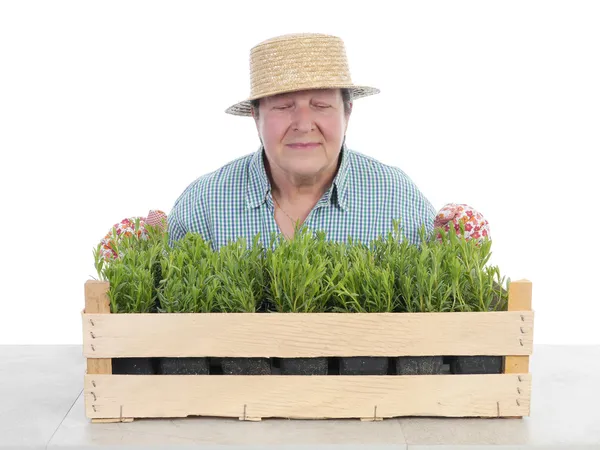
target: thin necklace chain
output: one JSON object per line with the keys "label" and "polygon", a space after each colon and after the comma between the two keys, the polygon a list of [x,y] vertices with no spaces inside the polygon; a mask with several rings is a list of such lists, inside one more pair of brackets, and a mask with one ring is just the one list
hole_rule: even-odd
{"label": "thin necklace chain", "polygon": [[276,205],[291,221],[294,225],[296,222],[297,221],[293,219],[287,212],[282,209],[279,203],[276,199],[275,196],[272,195],[272,197]]}

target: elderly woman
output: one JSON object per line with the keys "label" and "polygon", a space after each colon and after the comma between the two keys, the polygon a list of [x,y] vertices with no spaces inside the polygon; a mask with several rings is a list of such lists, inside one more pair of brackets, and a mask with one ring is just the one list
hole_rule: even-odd
{"label": "elderly woman", "polygon": [[355,99],[379,93],[378,89],[352,84],[343,41],[337,37],[318,34],[297,34],[277,37],[261,43],[250,50],[251,95],[248,99],[228,108],[226,113],[254,118],[261,144],[257,151],[230,162],[214,172],[202,176],[189,185],[176,201],[168,219],[168,231],[172,242],[181,238],[188,232],[199,233],[216,249],[239,237],[244,237],[249,242],[259,232],[265,245],[273,232],[292,237],[297,226],[304,225],[313,230],[324,230],[330,240],[344,241],[349,238],[366,243],[391,230],[394,219],[400,219],[403,238],[418,244],[420,227],[424,227],[427,233],[433,232],[436,211],[412,181],[401,169],[389,166],[347,147],[344,141]]}

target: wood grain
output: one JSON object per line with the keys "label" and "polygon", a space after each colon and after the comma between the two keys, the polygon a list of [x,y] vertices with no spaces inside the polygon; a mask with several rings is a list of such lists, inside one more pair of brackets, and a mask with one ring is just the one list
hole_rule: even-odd
{"label": "wood grain", "polygon": [[[344,314],[117,314],[105,315],[83,314],[84,355],[89,358],[100,357],[183,357],[187,356],[276,357],[347,356],[460,355],[529,355],[532,349],[531,331],[533,324],[533,313],[490,312],[486,313]],[[95,338],[91,338],[92,322]],[[521,329],[528,331],[524,336]]]}
{"label": "wood grain", "polygon": [[[532,338],[533,313],[503,312],[481,313],[445,313],[377,314],[373,313],[271,314],[142,314],[83,315],[84,339],[84,353],[86,357],[186,357],[198,356],[219,357],[303,357],[326,356],[479,355],[528,355],[532,350]],[[90,335],[92,321],[95,339]]]}
{"label": "wood grain", "polygon": [[384,418],[406,416],[481,417],[521,416],[529,414],[531,375],[491,375],[376,376],[253,376],[107,375],[86,375],[84,388],[85,398],[95,395],[95,409],[90,408],[90,402],[86,402],[86,413],[89,418],[118,418],[124,416],[132,418],[204,416],[237,417],[249,420],[272,417],[309,419],[330,418],[361,418],[370,420]]}
{"label": "wood grain", "polygon": [[[85,308],[83,314],[89,313],[110,314],[110,302],[107,293],[110,287],[108,282],[91,280],[87,280],[84,288],[85,300]],[[87,374],[112,374],[112,362],[110,358],[87,358]],[[84,334],[87,333],[92,341],[95,336],[95,323],[92,319],[88,319],[88,327],[84,327]],[[109,418],[105,419],[91,419],[95,423],[109,423],[125,421],[131,421],[134,419],[116,419]],[[86,408],[95,409],[94,399],[92,395],[84,397]],[[96,349],[92,342],[89,346],[92,353]]]}
{"label": "wood grain", "polygon": [[[523,312],[522,322],[527,323],[526,315],[532,310],[532,283],[527,280],[520,280],[509,283],[509,292],[508,311],[518,311]],[[507,355],[512,355],[505,358],[504,373],[529,373],[529,356],[512,353],[507,353]],[[530,326],[526,326],[521,330],[523,345],[527,342],[533,342],[533,322]]]}
{"label": "wood grain", "polygon": [[[109,289],[109,283],[100,281],[88,280],[85,284],[85,310],[83,315],[94,313],[94,316],[100,315],[110,317],[110,302],[107,293]],[[97,332],[96,329],[96,323],[91,317],[86,320],[83,327],[84,342],[88,336],[89,343],[86,345],[90,351],[90,355],[84,354],[87,358],[87,374],[112,374],[112,364],[110,358],[104,358],[100,359],[92,358],[95,352],[96,347],[94,343]]]}

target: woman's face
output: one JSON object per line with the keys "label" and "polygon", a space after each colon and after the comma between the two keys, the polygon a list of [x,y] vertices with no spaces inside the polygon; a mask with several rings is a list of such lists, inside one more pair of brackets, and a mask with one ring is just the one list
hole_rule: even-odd
{"label": "woman's face", "polygon": [[282,171],[292,180],[298,181],[315,179],[319,175],[337,167],[337,161],[348,124],[349,115],[345,114],[341,89],[315,89],[283,94],[260,99],[259,114],[255,119],[259,135],[263,143],[266,155],[272,170]]}

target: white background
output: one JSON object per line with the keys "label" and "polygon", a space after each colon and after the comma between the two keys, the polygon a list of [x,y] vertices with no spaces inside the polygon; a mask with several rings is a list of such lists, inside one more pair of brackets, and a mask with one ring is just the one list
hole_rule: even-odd
{"label": "white background", "polygon": [[600,191],[597,157],[600,149],[600,11],[598,2],[568,1],[435,2],[339,1],[258,2],[5,1],[0,4],[0,153],[1,237],[0,344],[76,344],[81,342],[80,314],[84,304],[84,282],[96,275],[91,251],[114,223],[131,216],[145,216],[151,208],[169,212],[182,190],[196,178],[258,148],[259,141],[252,119],[225,115],[225,108],[249,96],[249,48],[267,38],[294,32],[320,32],[341,36],[345,41],[354,83],[380,87],[379,95],[356,101],[348,132],[349,147],[403,169],[438,209],[448,202],[467,203],[483,213],[491,224],[493,263],[514,280],[524,278],[532,280],[537,343],[600,344],[598,195]]}

